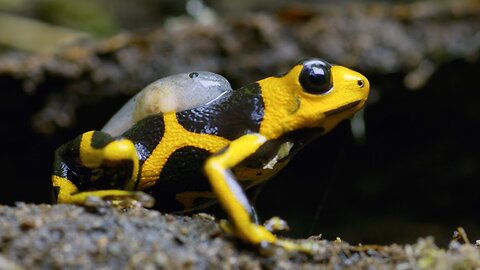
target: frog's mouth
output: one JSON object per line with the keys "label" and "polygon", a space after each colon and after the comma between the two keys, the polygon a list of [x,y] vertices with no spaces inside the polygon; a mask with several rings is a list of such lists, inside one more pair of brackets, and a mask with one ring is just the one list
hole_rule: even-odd
{"label": "frog's mouth", "polygon": [[355,107],[362,102],[360,101],[362,100],[358,100],[339,107],[335,109],[324,112],[325,116],[329,116],[338,114],[348,110]]}

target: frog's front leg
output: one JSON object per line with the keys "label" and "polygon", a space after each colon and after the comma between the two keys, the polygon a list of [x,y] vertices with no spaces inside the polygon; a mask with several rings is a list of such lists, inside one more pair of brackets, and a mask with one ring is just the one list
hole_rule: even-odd
{"label": "frog's front leg", "polygon": [[97,197],[114,201],[118,201],[124,199],[135,200],[140,195],[133,191],[138,176],[139,162],[135,147],[132,141],[124,138],[113,138],[107,133],[95,131],[90,131],[81,135],[70,142],[62,146],[55,153],[54,171],[52,178],[57,203],[66,203],[85,204],[88,197]]}
{"label": "frog's front leg", "polygon": [[256,224],[252,220],[250,210],[252,209],[241,187],[236,180],[231,169],[256,151],[267,139],[263,136],[259,134],[247,134],[235,140],[226,148],[208,159],[205,164],[204,170],[210,182],[212,189],[221,205],[225,210],[231,221],[233,233],[245,241],[252,244],[257,245],[263,242],[273,243],[277,241],[275,236],[264,227]]}

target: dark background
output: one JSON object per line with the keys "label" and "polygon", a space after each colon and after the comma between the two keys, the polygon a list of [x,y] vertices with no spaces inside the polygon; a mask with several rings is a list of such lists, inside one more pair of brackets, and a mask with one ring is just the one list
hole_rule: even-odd
{"label": "dark background", "polygon": [[[59,37],[49,38],[46,47],[36,46],[45,35],[42,31],[17,31],[13,26],[0,33],[0,119],[3,125],[0,135],[0,203],[9,204],[19,201],[40,203],[49,201],[51,163],[55,148],[84,131],[100,128],[130,95],[152,81],[165,75],[192,70],[207,70],[223,74],[235,88],[266,76],[282,73],[301,58],[315,56],[356,69],[368,77],[372,86],[369,104],[353,122],[366,130],[354,136],[348,121],[306,148],[273,180],[263,186],[255,203],[262,219],[277,215],[287,220],[291,228],[290,236],[299,237],[320,234],[330,240],[338,236],[351,243],[407,243],[432,234],[440,245],[446,245],[455,227],[463,226],[472,240],[480,238],[478,213],[480,184],[479,101],[480,6],[477,1],[344,1],[301,1],[294,5],[286,1],[222,1],[205,1],[203,10],[199,1],[65,1],[43,0],[36,3],[0,1],[1,13],[48,23],[47,27],[62,26],[67,33],[80,37],[69,46],[59,45]],[[26,35],[26,42],[10,38]]]}

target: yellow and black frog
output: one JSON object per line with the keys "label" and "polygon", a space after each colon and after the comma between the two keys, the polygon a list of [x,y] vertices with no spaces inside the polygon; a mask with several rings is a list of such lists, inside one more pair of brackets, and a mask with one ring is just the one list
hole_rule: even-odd
{"label": "yellow and black frog", "polygon": [[253,221],[253,209],[243,191],[268,179],[285,166],[292,156],[313,139],[328,132],[343,120],[350,117],[364,106],[369,92],[369,82],[363,75],[344,67],[330,64],[323,60],[314,58],[301,61],[284,74],[263,79],[233,91],[227,80],[220,75],[206,72],[194,72],[176,75],[159,80],[147,87],[128,102],[101,131],[90,131],[61,146],[56,152],[52,179],[57,202],[84,204],[89,197],[118,200],[132,197],[140,190],[155,197],[155,208],[162,211],[177,212],[200,208],[215,199],[225,210],[230,222],[225,228],[250,244],[272,243],[292,247],[290,243],[277,239],[269,230]]}

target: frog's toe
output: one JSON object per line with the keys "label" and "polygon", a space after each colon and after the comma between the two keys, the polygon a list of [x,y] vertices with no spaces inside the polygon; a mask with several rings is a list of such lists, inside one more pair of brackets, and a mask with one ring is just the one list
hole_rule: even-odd
{"label": "frog's toe", "polygon": [[315,251],[319,249],[318,248],[315,244],[310,241],[294,242],[289,240],[277,239],[277,241],[275,241],[275,245],[279,246],[290,252],[299,252],[312,255],[313,254],[317,252]]}
{"label": "frog's toe", "polygon": [[276,237],[268,230],[263,226],[252,223],[246,224],[241,228],[236,227],[231,225],[232,224],[227,221],[223,219],[220,223],[220,228],[228,234],[232,234],[236,236],[246,242],[255,245],[260,245],[266,243],[273,243],[276,241]]}
{"label": "frog's toe", "polygon": [[112,190],[97,190],[95,191],[90,191],[77,193],[73,195],[68,196],[66,200],[59,202],[62,203],[71,203],[90,206],[99,207],[110,205],[115,206],[121,208],[131,208],[139,206],[144,207],[152,207],[154,204],[154,198],[148,194],[141,191]]}
{"label": "frog's toe", "polygon": [[264,223],[264,227],[269,231],[273,233],[282,232],[288,231],[289,229],[287,222],[279,217],[276,216],[269,219]]}
{"label": "frog's toe", "polygon": [[[260,225],[252,224],[251,229],[249,237],[246,237],[238,232],[239,231],[226,220],[221,220],[219,224],[222,230],[228,234],[234,235],[249,243],[257,246],[262,253],[269,254],[273,253],[275,249],[279,247],[282,248],[288,252],[299,252],[307,254],[314,254],[318,248],[313,242],[309,241],[304,241],[296,242],[289,240],[279,239],[274,236],[270,231],[271,228],[265,227]],[[281,221],[281,223],[285,223],[285,222],[277,217],[270,219],[276,222]],[[265,223],[271,222],[270,220]]]}
{"label": "frog's toe", "polygon": [[127,191],[120,194],[113,194],[107,195],[102,197],[103,200],[116,207],[123,208],[127,208],[144,207],[149,208],[154,206],[155,200],[152,196],[144,192],[140,191]]}
{"label": "frog's toe", "polygon": [[280,239],[276,239],[276,241],[271,243],[267,242],[263,242],[258,246],[261,253],[267,255],[274,255],[276,251],[279,247],[289,253],[301,253],[309,255],[313,255],[318,253],[320,249],[318,245],[310,241],[304,241],[295,242],[291,240]]}
{"label": "frog's toe", "polygon": [[232,235],[234,234],[234,230],[231,225],[227,220],[223,219],[221,221],[220,219],[219,225],[222,230],[226,233]]}

